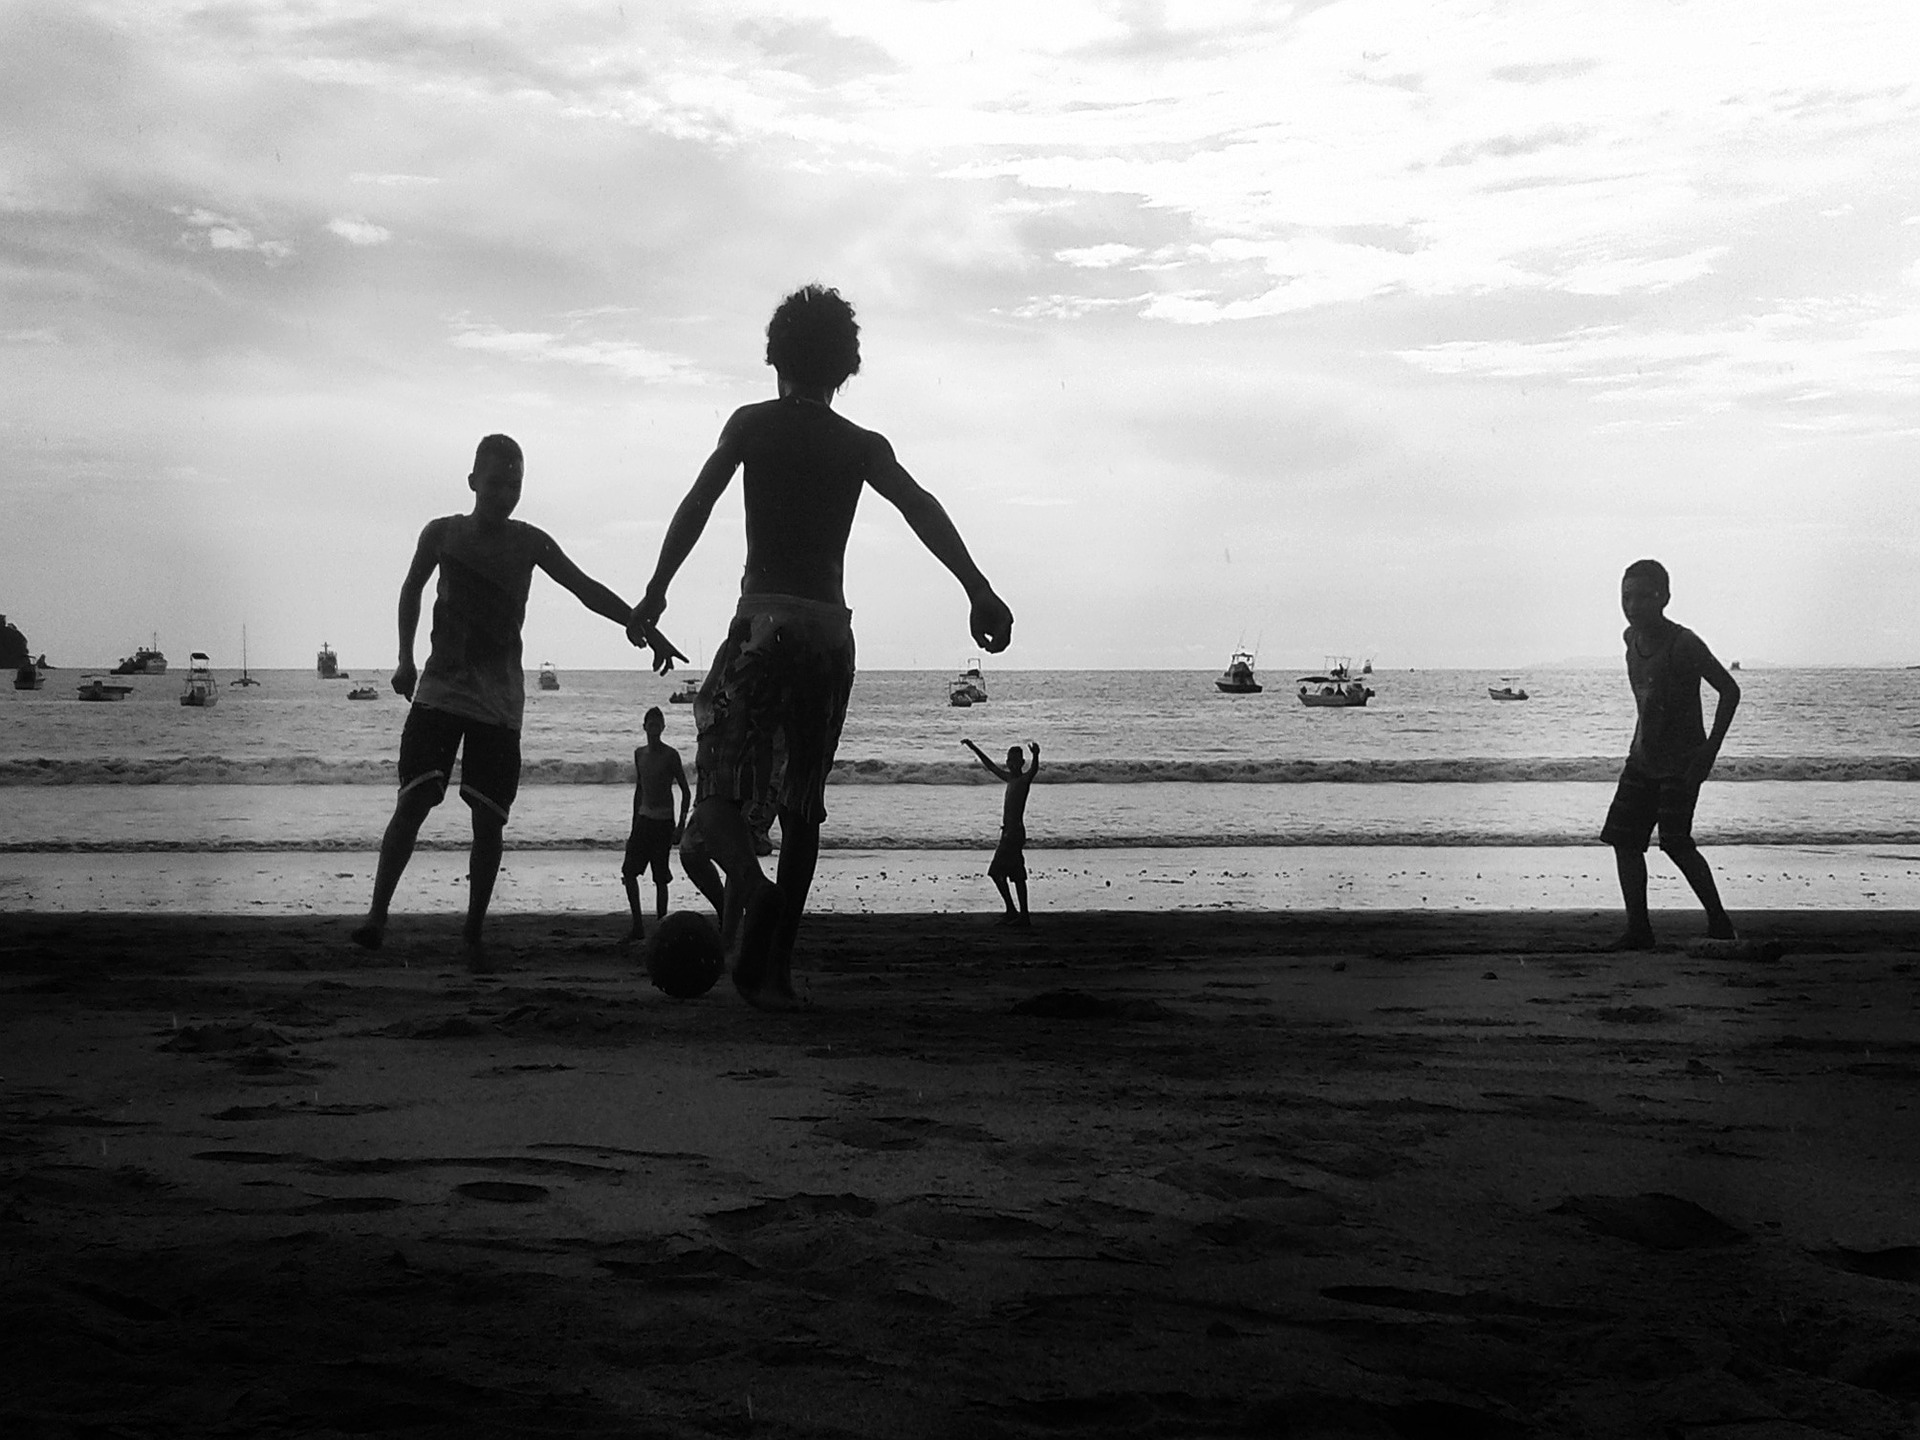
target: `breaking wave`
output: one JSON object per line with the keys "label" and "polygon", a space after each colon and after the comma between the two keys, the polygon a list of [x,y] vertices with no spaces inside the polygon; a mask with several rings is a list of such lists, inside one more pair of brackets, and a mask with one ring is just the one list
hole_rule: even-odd
{"label": "breaking wave", "polygon": [[[1619,775],[1620,758],[1475,757],[1396,759],[1043,760],[1042,783],[1101,784],[1162,783],[1207,784],[1290,784],[1610,782]],[[392,785],[395,775],[393,760],[347,760],[311,756],[220,757],[183,755],[168,757],[0,760],[0,785]],[[1712,774],[1716,781],[1920,781],[1920,757],[1891,755],[1722,757]],[[973,762],[840,758],[830,778],[833,784],[970,786],[999,783]],[[631,762],[625,758],[599,760],[529,759],[523,764],[522,785],[632,785]]]}

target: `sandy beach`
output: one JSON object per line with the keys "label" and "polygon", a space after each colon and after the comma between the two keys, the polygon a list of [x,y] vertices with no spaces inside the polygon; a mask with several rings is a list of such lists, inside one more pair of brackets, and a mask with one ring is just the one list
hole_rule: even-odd
{"label": "sandy beach", "polygon": [[1912,1153],[1920,1086],[1915,913],[1746,915],[1779,958],[1690,955],[1697,915],[1658,916],[1674,943],[1651,955],[1596,954],[1618,919],[1587,911],[1520,914],[1050,913],[1023,934],[979,916],[827,915],[810,920],[796,965],[812,1007],[792,1017],[751,1012],[728,988],[682,1002],[651,990],[609,919],[503,914],[494,931],[507,974],[477,980],[450,966],[453,916],[412,917],[377,957],[348,950],[345,918],[23,915],[0,918],[0,1241],[6,1257],[0,1430],[10,1435],[1418,1436],[1913,1436],[1920,1417],[1920,1170]]}

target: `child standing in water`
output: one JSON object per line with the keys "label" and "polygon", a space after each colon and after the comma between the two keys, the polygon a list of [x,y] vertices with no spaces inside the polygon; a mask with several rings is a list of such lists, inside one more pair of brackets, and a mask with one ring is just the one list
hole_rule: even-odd
{"label": "child standing in water", "polygon": [[[1664,616],[1670,596],[1668,571],[1658,561],[1642,559],[1626,568],[1621,588],[1627,673],[1636,704],[1637,721],[1629,752],[1600,838],[1614,848],[1628,926],[1612,948],[1647,951],[1656,943],[1648,908],[1645,852],[1655,823],[1660,827],[1660,846],[1678,867],[1705,909],[1710,938],[1732,940],[1736,932],[1720,900],[1710,868],[1691,837],[1691,823],[1700,787],[1712,769],[1740,701],[1739,685],[1695,633]],[[1703,731],[1699,691],[1703,681],[1719,693],[1711,731]]]}
{"label": "child standing in water", "polygon": [[[401,589],[398,607],[399,658],[390,683],[412,702],[400,744],[398,801],[382,841],[369,913],[350,938],[375,951],[382,946],[391,897],[410,858],[419,829],[450,784],[456,753],[461,751],[460,792],[472,815],[469,907],[463,935],[467,965],[480,974],[491,970],[482,941],[482,927],[501,860],[504,830],[518,787],[524,694],[521,632],[533,569],[542,569],[598,614],[627,625],[630,612],[618,594],[582,573],[545,531],[510,518],[522,495],[523,459],[519,445],[506,435],[488,435],[478,446],[468,485],[474,496],[472,513],[435,518],[424,527]],[[432,619],[431,648],[424,670],[416,670],[413,652],[425,583],[437,568],[439,577]],[[665,671],[678,654],[655,630],[635,640],[653,646],[655,668]]]}
{"label": "child standing in water", "polygon": [[[1024,928],[1030,925],[1024,847],[1025,840],[1024,813],[1030,789],[1038,771],[1040,748],[1036,742],[1029,742],[1031,765],[1023,768],[1023,757],[1018,745],[1009,748],[1005,770],[993,763],[970,738],[961,743],[971,750],[985,768],[1005,783],[1001,836],[987,871],[1000,893],[1006,908],[1000,923]],[[1017,912],[1008,883],[1018,895]]]}
{"label": "child standing in water", "polygon": [[[835,291],[810,284],[784,299],[767,327],[766,361],[775,369],[777,398],[736,410],[667,529],[653,577],[633,615],[630,639],[648,636],[666,607],[666,593],[736,471],[743,470],[746,555],[739,606],[695,703],[697,794],[690,832],[727,877],[725,933],[735,986],[750,1003],[778,1008],[796,1005],[790,971],[792,950],[817,861],[825,792],[854,677],[855,645],[843,589],[845,553],[857,503],[868,486],[895,506],[924,545],[961,582],[970,603],[970,632],[986,651],[997,654],[1009,644],[1013,615],[981,573],[943,507],[900,464],[885,437],[852,424],[831,409],[835,391],[860,368],[858,329],[851,306]],[[774,768],[783,765],[777,790],[781,840],[776,881],[761,872],[745,807],[772,786]]]}

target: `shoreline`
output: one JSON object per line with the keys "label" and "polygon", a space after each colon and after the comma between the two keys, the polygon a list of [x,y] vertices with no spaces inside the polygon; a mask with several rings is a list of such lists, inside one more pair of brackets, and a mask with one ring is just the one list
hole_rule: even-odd
{"label": "shoreline", "polygon": [[1680,1433],[1889,1437],[1917,1422],[1912,1118],[1920,1096],[1920,913],[1761,912],[1749,918],[1784,948],[1778,958],[1595,953],[1619,926],[1611,913],[1044,913],[1029,933],[998,930],[985,915],[818,915],[803,929],[796,967],[809,1009],[770,1016],[721,988],[694,1002],[663,997],[596,921],[562,913],[500,915],[490,941],[510,971],[476,980],[456,965],[457,915],[422,917],[377,956],[346,945],[339,916],[11,915],[0,933],[0,1234],[14,1335],[0,1427],[20,1435],[409,1433],[505,1440],[552,1434],[1028,1440],[1063,1435],[1547,1436],[1607,1440]]}
{"label": "shoreline", "polygon": [[[1132,847],[1100,850],[1034,849],[1027,856],[1035,912],[1176,910],[1184,913],[1305,910],[1466,912],[1612,910],[1620,903],[1610,852],[1592,844],[1571,847],[1445,846]],[[350,914],[364,910],[376,858],[370,851],[15,852],[0,854],[0,915],[144,910],[172,914]],[[1705,850],[1730,911],[1801,909],[1819,912],[1920,910],[1920,845],[1877,844],[1853,846],[1719,846]],[[823,850],[809,904],[809,913],[993,913],[1000,903],[985,873],[987,850]],[[625,915],[617,850],[515,850],[509,842],[491,912]],[[465,907],[465,851],[417,850],[394,900],[394,916],[407,919]],[[1669,862],[1648,857],[1653,907],[1688,910],[1693,898]],[[675,908],[699,902],[676,864],[669,900]]]}

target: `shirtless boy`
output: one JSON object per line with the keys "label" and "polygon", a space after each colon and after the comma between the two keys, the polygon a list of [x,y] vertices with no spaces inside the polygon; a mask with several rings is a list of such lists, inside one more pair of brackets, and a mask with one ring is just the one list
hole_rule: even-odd
{"label": "shirtless boy", "polygon": [[[1739,685],[1695,633],[1664,616],[1669,597],[1669,576],[1659,561],[1639,559],[1625,570],[1621,588],[1622,609],[1629,623],[1624,635],[1628,676],[1636,704],[1637,722],[1627,759],[1600,838],[1614,848],[1627,919],[1627,930],[1613,945],[1619,950],[1648,950],[1656,944],[1648,909],[1645,851],[1655,823],[1660,827],[1660,845],[1684,876],[1706,911],[1709,938],[1734,939],[1736,932],[1720,900],[1710,868],[1691,837],[1691,823],[1700,787],[1711,771],[1740,701]],[[1703,681],[1719,694],[1710,733],[1703,731],[1699,690]]]}
{"label": "shirtless boy", "polygon": [[[768,326],[766,359],[776,372],[777,398],[736,410],[671,521],[646,595],[634,610],[630,638],[650,635],[666,607],[667,590],[737,470],[743,470],[746,555],[739,606],[695,703],[697,792],[692,825],[727,879],[725,933],[735,986],[752,1004],[792,1007],[791,954],[817,861],[826,786],[856,669],[854,641],[843,589],[844,554],[858,501],[869,486],[898,509],[921,542],[959,581],[969,598],[971,634],[987,652],[1002,652],[1010,641],[1012,614],[979,571],[943,507],[906,472],[883,436],[855,425],[831,410],[834,394],[859,368],[858,328],[850,306],[834,291],[810,284],[784,299]],[[782,835],[776,880],[763,875],[743,809],[773,777],[758,775],[772,755],[785,757],[776,795]]]}
{"label": "shirtless boy", "polygon": [[[1018,745],[1009,748],[1005,770],[993,763],[970,738],[961,743],[971,750],[985,768],[1006,784],[1000,839],[987,871],[1000,893],[1007,909],[999,923],[1024,927],[1030,926],[1024,852],[1024,813],[1030,789],[1038,771],[1040,748],[1036,742],[1028,742],[1033,762],[1023,769],[1023,757]],[[1017,912],[1009,888],[1009,881],[1019,898]]]}
{"label": "shirtless boy", "polygon": [[[645,744],[634,749],[635,783],[631,831],[626,846],[621,875],[633,922],[625,943],[637,943],[645,939],[637,876],[650,868],[656,889],[656,919],[666,916],[672,851],[684,836],[690,805],[690,790],[678,749],[663,742],[665,716],[657,706],[648,709],[643,719]],[[689,865],[689,875],[704,892],[703,872]],[[679,790],[679,814],[676,822],[673,798],[674,787]]]}
{"label": "shirtless boy", "polygon": [[[351,938],[368,950],[382,947],[392,895],[408,863],[422,822],[445,795],[457,751],[462,753],[459,790],[472,815],[469,907],[463,935],[467,963],[476,973],[490,970],[481,931],[502,856],[503,833],[518,787],[524,694],[521,632],[533,569],[543,570],[595,612],[625,625],[653,648],[655,668],[668,669],[677,653],[656,631],[634,632],[626,603],[606,586],[585,575],[543,530],[510,518],[521,496],[524,460],[515,440],[490,434],[478,446],[468,485],[474,496],[472,513],[435,518],[424,527],[398,599],[398,661],[390,683],[412,702],[400,745],[398,800],[381,845],[370,910]],[[425,582],[438,569],[429,659],[417,672],[413,653]]]}

